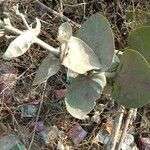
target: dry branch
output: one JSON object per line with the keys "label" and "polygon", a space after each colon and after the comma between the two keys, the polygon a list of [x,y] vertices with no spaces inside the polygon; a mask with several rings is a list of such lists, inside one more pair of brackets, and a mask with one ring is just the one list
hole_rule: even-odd
{"label": "dry branch", "polygon": [[49,7],[48,7],[42,3],[38,0],[36,1],[37,5],[38,6],[42,8],[42,9],[56,16],[61,18],[66,21],[67,21],[73,25],[77,27],[80,27],[81,25],[73,21],[67,17],[63,15],[62,14],[57,12]]}
{"label": "dry branch", "polygon": [[123,130],[120,140],[118,148],[118,150],[121,150],[121,147],[123,143],[127,133],[128,127],[131,121],[134,111],[134,109],[130,109],[128,113],[127,117]]}
{"label": "dry branch", "polygon": [[121,105],[119,112],[118,110],[118,114],[117,114],[115,119],[114,122],[112,131],[109,141],[107,145],[107,148],[105,149],[110,150],[115,150],[116,145],[117,141],[117,140],[121,126],[124,112],[124,109]]}

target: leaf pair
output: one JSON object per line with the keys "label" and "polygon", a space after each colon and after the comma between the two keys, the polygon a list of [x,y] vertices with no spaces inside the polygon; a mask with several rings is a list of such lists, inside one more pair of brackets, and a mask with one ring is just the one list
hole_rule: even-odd
{"label": "leaf pair", "polygon": [[23,54],[30,48],[31,44],[33,44],[37,35],[39,34],[41,25],[39,20],[37,18],[37,25],[35,29],[30,29],[24,32],[14,40],[12,41],[6,51],[3,55],[3,59],[6,59],[7,60],[15,58],[22,55]]}
{"label": "leaf pair", "polygon": [[69,42],[68,45],[69,49],[68,50],[68,54],[64,60],[63,64],[70,69],[78,73],[82,74],[89,70],[98,69],[101,73],[95,73],[91,76],[82,76],[80,75],[76,78],[72,80],[70,85],[68,88],[65,101],[68,112],[74,117],[80,119],[85,119],[89,116],[86,115],[94,108],[96,99],[100,98],[101,95],[104,87],[106,84],[106,78],[103,72],[107,70],[111,66],[114,55],[114,41],[112,32],[110,26],[109,22],[102,16],[99,14],[95,14],[86,21],[77,32],[77,37],[79,37],[80,38],[72,37],[71,37]]}
{"label": "leaf pair", "polygon": [[[72,34],[71,25],[70,27],[68,23],[62,24],[63,25],[59,28],[59,32],[58,39],[63,43],[62,48],[63,46],[62,52],[65,56],[62,62],[62,64],[73,71],[78,73],[81,74],[85,74],[87,71],[92,70],[101,70],[102,72],[107,70],[110,66],[111,65],[114,54],[114,40],[111,28],[109,22],[101,15],[97,13],[88,19],[81,27],[78,31],[77,33],[77,37],[73,37]],[[67,52],[63,51],[67,50]]]}

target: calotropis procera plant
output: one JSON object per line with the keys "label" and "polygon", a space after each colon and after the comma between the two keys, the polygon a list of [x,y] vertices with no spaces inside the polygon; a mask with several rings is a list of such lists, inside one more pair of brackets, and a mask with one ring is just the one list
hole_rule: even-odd
{"label": "calotropis procera plant", "polygon": [[[89,18],[85,22],[77,32],[76,36],[72,36],[72,27],[68,22],[64,23],[59,27],[58,32],[58,39],[60,43],[57,53],[50,52],[39,67],[35,76],[33,83],[33,85],[37,85],[43,83],[50,77],[57,73],[62,65],[68,68],[69,72],[73,72],[77,75],[72,78],[67,88],[67,92],[65,97],[65,101],[66,107],[69,113],[74,117],[80,119],[85,119],[89,116],[87,114],[93,109],[96,104],[96,100],[100,98],[101,95],[106,84],[106,78],[109,72],[116,72],[116,75],[114,79],[113,93],[113,97],[122,105],[133,108],[141,107],[150,101],[150,73],[149,56],[150,38],[148,32],[150,32],[150,27],[143,27],[136,30],[130,33],[129,38],[129,48],[125,50],[120,59],[120,60],[115,52],[114,37],[109,23],[107,19],[98,13]],[[26,52],[29,48],[31,44],[36,43],[40,43],[43,47],[47,49],[52,48],[44,45],[37,37],[40,30],[40,23],[37,18],[37,26],[34,30],[29,28],[26,32],[20,32],[21,35],[16,38],[10,45],[6,51],[3,56],[4,59],[9,59],[17,57],[21,55]],[[6,28],[4,22],[0,27]],[[119,61],[120,63],[119,68],[118,65]],[[144,36],[147,35],[147,38]]]}

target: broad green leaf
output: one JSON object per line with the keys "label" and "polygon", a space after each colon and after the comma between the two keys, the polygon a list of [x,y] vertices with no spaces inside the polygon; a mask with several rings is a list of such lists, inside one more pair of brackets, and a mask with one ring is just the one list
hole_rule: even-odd
{"label": "broad green leaf", "polygon": [[149,63],[150,61],[150,26],[144,26],[146,27],[141,27],[136,29],[129,34],[128,42],[129,46],[129,48],[136,50],[144,56]]}
{"label": "broad green leaf", "polygon": [[90,70],[96,69],[100,69],[101,68],[98,57],[97,57],[93,51],[88,45],[78,38],[72,36],[69,41],[68,44],[68,53],[67,55],[64,59],[62,63],[65,66],[75,72],[81,74],[83,74]]}
{"label": "broad green leaf", "polygon": [[91,17],[86,21],[85,22],[77,32],[77,37],[78,37],[86,43],[95,53],[98,57],[100,62],[101,68],[99,68],[103,71],[106,71],[110,66],[111,65],[114,54],[114,47],[115,47],[114,43],[114,39],[112,31],[109,23],[107,19],[98,13]]}
{"label": "broad green leaf", "polygon": [[87,114],[93,109],[95,105],[95,101],[101,96],[102,92],[103,89],[106,84],[106,79],[104,73],[100,73],[102,74],[93,74],[91,77],[87,76],[81,76],[81,75],[74,79],[72,81],[68,89],[67,90],[65,102],[66,103],[66,107],[69,113],[74,117],[80,119],[85,119],[87,118]]}
{"label": "broad green leaf", "polygon": [[3,59],[10,60],[8,59],[12,59],[16,57],[20,56],[26,52],[30,47],[32,43],[33,43],[36,36],[35,37],[35,33],[34,29],[30,29],[32,30],[28,30],[24,32],[14,40],[12,41],[6,51],[3,55]]}
{"label": "broad green leaf", "polygon": [[59,28],[58,31],[58,40],[62,43],[63,43],[69,40],[72,35],[72,29],[71,25],[67,22],[63,23],[62,23]]}
{"label": "broad green leaf", "polygon": [[121,59],[121,63],[119,68],[118,73],[115,84],[114,83],[113,95],[116,101],[122,105],[129,108],[136,108],[141,107],[146,104],[150,102],[150,66],[144,57],[138,52],[134,50],[130,50],[130,49],[124,52]]}
{"label": "broad green leaf", "polygon": [[130,22],[132,28],[136,28],[141,26],[150,25],[150,13],[139,9],[133,9],[135,10],[130,10],[126,11],[126,18],[128,22]]}
{"label": "broad green leaf", "polygon": [[34,85],[40,84],[44,82],[50,77],[57,73],[60,68],[60,63],[59,58],[56,57],[50,53],[49,53],[47,57],[44,59],[42,63],[39,67],[38,71],[37,71],[34,79],[33,84]]}

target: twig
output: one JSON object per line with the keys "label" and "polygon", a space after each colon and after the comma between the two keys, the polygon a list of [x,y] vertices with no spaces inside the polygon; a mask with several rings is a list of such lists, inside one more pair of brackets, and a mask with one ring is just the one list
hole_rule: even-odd
{"label": "twig", "polygon": [[128,127],[130,123],[133,116],[134,110],[135,109],[130,109],[128,113],[126,121],[124,126],[120,140],[117,150],[121,150],[121,147],[123,143],[127,133]]}
{"label": "twig", "polygon": [[20,17],[21,17],[22,20],[27,29],[31,29],[30,28],[25,18],[24,14],[20,13],[18,8],[19,6],[17,3],[16,8],[16,14]]}
{"label": "twig", "polygon": [[28,148],[28,150],[30,150],[32,146],[34,140],[36,128],[37,128],[37,124],[41,110],[44,99],[44,94],[46,87],[46,83],[45,83],[43,92],[42,97],[41,99],[39,108],[37,114],[34,128],[32,138]]}
{"label": "twig", "polygon": [[[45,49],[51,52],[56,56],[59,56],[60,52],[59,50],[49,45],[38,38],[35,38],[35,43],[39,45]],[[18,29],[13,27],[14,26],[10,26],[6,25],[0,20],[0,28],[2,28],[6,30],[4,31],[11,33],[12,34],[19,35],[23,33],[23,32]]]}
{"label": "twig", "polygon": [[114,121],[112,132],[108,143],[107,145],[107,148],[105,149],[110,150],[115,150],[116,145],[118,136],[121,126],[123,117],[124,109],[121,105],[119,112],[118,111],[118,115],[117,113],[115,120]]}
{"label": "twig", "polygon": [[71,24],[77,27],[80,27],[81,25],[73,21],[67,17],[57,12],[49,7],[48,7],[42,3],[38,0],[36,0],[37,5],[39,6],[44,10],[45,10],[50,13],[63,19],[66,21],[70,22]]}

